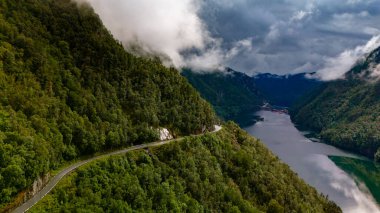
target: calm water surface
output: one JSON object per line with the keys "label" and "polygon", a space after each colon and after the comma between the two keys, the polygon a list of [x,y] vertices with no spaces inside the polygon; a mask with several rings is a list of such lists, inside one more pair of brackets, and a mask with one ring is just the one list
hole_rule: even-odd
{"label": "calm water surface", "polygon": [[357,156],[348,153],[326,144],[312,142],[299,131],[295,127],[291,121],[289,115],[266,111],[261,111],[257,114],[265,119],[252,126],[245,128],[248,133],[260,139],[265,144],[297,173],[302,178],[309,184],[313,186],[320,192],[326,195],[340,206],[344,212],[353,213],[380,213],[380,209],[369,191],[364,184],[357,180],[355,180],[331,161],[327,156],[340,156],[358,158]]}

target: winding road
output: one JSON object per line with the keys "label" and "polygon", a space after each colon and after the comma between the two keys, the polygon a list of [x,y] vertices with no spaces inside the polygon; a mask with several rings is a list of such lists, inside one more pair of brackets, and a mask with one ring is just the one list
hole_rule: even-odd
{"label": "winding road", "polygon": [[[78,162],[69,166],[63,170],[55,176],[48,182],[44,188],[37,193],[30,199],[24,203],[20,206],[13,210],[13,213],[22,213],[27,211],[34,205],[38,202],[56,186],[61,179],[76,169],[90,162],[106,157],[123,154],[132,151],[152,147],[160,146],[176,141],[180,141],[184,139],[184,137],[180,138],[170,140],[161,141],[144,144],[134,146],[124,149],[105,154],[93,157],[89,159]],[[215,130],[209,133],[215,133],[221,130],[221,126],[215,125]],[[203,133],[199,135],[193,135],[196,136],[201,136],[206,133]]]}

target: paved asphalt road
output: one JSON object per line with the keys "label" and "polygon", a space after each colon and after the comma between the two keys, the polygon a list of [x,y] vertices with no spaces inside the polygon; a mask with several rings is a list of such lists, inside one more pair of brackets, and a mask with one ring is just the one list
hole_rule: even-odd
{"label": "paved asphalt road", "polygon": [[[86,160],[81,161],[69,166],[63,170],[58,174],[51,179],[45,187],[26,202],[14,210],[13,213],[22,213],[27,211],[34,205],[38,202],[47,194],[51,191],[62,178],[76,169],[81,166],[93,161],[109,156],[123,154],[132,151],[146,148],[151,147],[159,146],[170,143],[176,141],[180,141],[184,138],[174,139],[170,140],[155,142],[144,144],[133,146],[132,147],[113,152],[94,157]],[[222,128],[219,126],[215,126],[215,130],[212,133],[218,132]]]}

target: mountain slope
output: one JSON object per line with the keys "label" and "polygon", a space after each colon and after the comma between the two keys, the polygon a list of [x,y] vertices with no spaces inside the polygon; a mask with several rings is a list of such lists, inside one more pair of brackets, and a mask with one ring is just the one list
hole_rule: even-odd
{"label": "mountain slope", "polygon": [[242,73],[227,68],[225,72],[217,72],[199,73],[188,70],[184,70],[182,74],[200,93],[202,97],[209,101],[213,106],[217,114],[225,120],[233,120],[243,126],[252,124],[254,118],[253,113],[259,109],[262,104],[263,100],[258,90],[255,85],[254,79]]}
{"label": "mountain slope", "polygon": [[311,74],[303,73],[283,76],[266,73],[262,74],[254,75],[255,82],[258,89],[263,95],[267,101],[273,105],[281,106],[286,107],[291,107],[298,99],[307,94],[308,94],[318,87],[322,82],[314,79],[307,78],[306,76]]}
{"label": "mountain slope", "polygon": [[312,96],[308,97],[305,101],[294,108],[292,114],[292,119],[298,124],[302,126],[319,132],[323,140],[336,146],[374,158],[377,152],[376,160],[380,160],[380,83],[376,74],[376,68],[380,63],[380,47],[374,51],[364,60],[358,62],[346,75],[346,79],[327,83],[317,92]]}
{"label": "mountain slope", "polygon": [[201,94],[201,96],[210,102],[219,116],[226,120],[233,120],[243,126],[252,124],[256,118],[253,115],[254,112],[259,110],[262,105],[264,100],[274,105],[286,107],[291,107],[301,97],[308,94],[321,85],[321,82],[316,80],[305,77],[306,73],[293,75],[281,76],[267,73],[263,74],[259,74],[253,77],[247,75],[227,68],[225,72],[208,72],[204,73],[194,72],[190,70],[184,70],[182,74]]}
{"label": "mountain slope", "polygon": [[[176,70],[163,67],[159,61],[136,57],[126,52],[120,43],[116,42],[90,7],[83,5],[79,6],[68,0],[42,0],[24,1],[2,0],[0,7],[0,210],[18,194],[15,205],[27,198],[28,188],[39,185],[36,179],[73,160],[107,150],[157,140],[159,127],[166,127],[176,136],[193,134],[211,130],[216,119],[211,106],[200,97],[198,93]],[[250,137],[235,125],[229,124],[220,136],[205,136],[201,140],[190,138],[180,144],[113,158],[116,162],[100,160],[73,174],[80,178],[71,186],[75,193],[64,190],[50,196],[53,205],[42,203],[40,208],[58,208],[63,211],[70,210],[97,212],[106,211],[126,211],[132,208],[149,210],[153,204],[157,210],[188,208],[222,209],[265,210],[280,212],[288,209],[339,212],[339,208],[303,182],[260,143]],[[182,199],[179,206],[175,199]]]}
{"label": "mountain slope", "polygon": [[154,60],[139,58],[125,52],[121,44],[116,42],[90,7],[77,5],[68,0],[44,0],[24,1],[0,0],[0,208],[19,192],[25,190],[39,177],[58,167],[65,162],[79,157],[108,149],[139,143],[157,140],[158,136],[157,127],[166,127],[175,135],[186,135],[201,132],[206,129],[212,130],[215,118],[211,107],[198,94],[176,70],[166,68],[159,62]]}
{"label": "mountain slope", "polygon": [[198,137],[189,137],[183,141],[144,151],[131,152],[123,156],[114,157],[95,162],[82,168],[65,179],[56,189],[33,208],[30,212],[58,212],[62,211],[77,212],[87,211],[94,212],[130,212],[134,211],[143,212],[155,211],[166,212],[299,212],[340,212],[339,208],[300,180],[290,168],[282,163],[258,141],[254,139],[234,124],[228,123],[221,131],[215,134]]}

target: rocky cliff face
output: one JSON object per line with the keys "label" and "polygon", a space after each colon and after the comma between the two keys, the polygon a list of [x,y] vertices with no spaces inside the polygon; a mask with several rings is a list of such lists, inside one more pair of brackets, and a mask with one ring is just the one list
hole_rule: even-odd
{"label": "rocky cliff face", "polygon": [[170,133],[168,129],[164,128],[160,128],[159,131],[159,135],[160,135],[159,137],[161,141],[165,140],[169,140],[173,139],[173,137],[171,133]]}
{"label": "rocky cliff face", "polygon": [[6,207],[5,208],[0,210],[0,212],[2,212],[6,213],[11,212],[16,208],[19,206],[20,206],[25,202],[31,198],[36,194],[43,189],[43,188],[49,181],[51,177],[51,175],[52,174],[48,173],[44,175],[39,177],[35,180],[30,188],[25,191],[19,193],[16,199]]}
{"label": "rocky cliff face", "polygon": [[50,173],[47,173],[47,174],[41,177],[38,177],[38,179],[34,181],[32,186],[28,192],[28,194],[27,192],[24,198],[24,201],[26,201],[32,197],[44,187],[49,181],[51,176]]}

